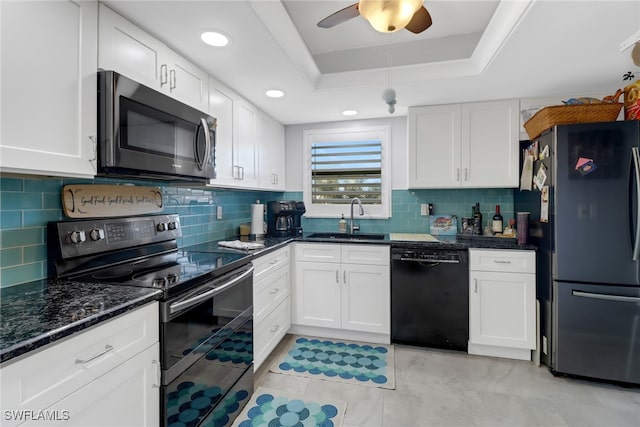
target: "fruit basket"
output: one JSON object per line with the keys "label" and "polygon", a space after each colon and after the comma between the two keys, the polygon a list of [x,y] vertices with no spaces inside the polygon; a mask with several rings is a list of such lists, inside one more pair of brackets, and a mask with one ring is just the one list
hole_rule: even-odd
{"label": "fruit basket", "polygon": [[567,124],[596,122],[615,121],[618,116],[623,104],[617,103],[602,103],[571,105],[550,106],[541,109],[531,117],[528,121],[524,123],[524,127],[531,140],[535,139],[542,134],[542,132],[556,125]]}

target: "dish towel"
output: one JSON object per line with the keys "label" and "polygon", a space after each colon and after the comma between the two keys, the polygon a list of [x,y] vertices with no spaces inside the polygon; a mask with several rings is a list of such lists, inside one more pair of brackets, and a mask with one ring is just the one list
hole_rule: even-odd
{"label": "dish towel", "polygon": [[218,246],[226,247],[236,249],[246,250],[259,249],[264,248],[264,243],[260,242],[245,242],[238,240],[233,241],[222,241],[218,242]]}

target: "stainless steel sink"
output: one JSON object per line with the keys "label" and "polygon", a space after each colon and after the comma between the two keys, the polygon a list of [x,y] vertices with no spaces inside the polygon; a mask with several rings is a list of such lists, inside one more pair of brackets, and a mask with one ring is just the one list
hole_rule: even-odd
{"label": "stainless steel sink", "polygon": [[321,232],[319,233],[314,233],[306,237],[308,238],[327,239],[334,239],[357,240],[383,240],[386,238],[386,234],[378,234],[358,233],[351,235],[344,233]]}

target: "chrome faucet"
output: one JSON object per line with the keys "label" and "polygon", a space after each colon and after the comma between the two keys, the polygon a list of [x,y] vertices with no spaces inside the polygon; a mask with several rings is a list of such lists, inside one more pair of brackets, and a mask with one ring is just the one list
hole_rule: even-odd
{"label": "chrome faucet", "polygon": [[364,210],[361,202],[359,198],[356,197],[351,200],[350,207],[350,221],[349,234],[353,236],[354,232],[360,230],[360,226],[358,225],[354,225],[354,216],[353,211],[354,203],[357,202],[359,206],[360,210],[360,216],[364,215]]}

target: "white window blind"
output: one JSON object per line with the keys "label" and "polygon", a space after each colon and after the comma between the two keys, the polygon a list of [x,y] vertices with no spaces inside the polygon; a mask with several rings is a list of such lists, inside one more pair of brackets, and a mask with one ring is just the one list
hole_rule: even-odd
{"label": "white window blind", "polygon": [[382,180],[382,140],[361,140],[363,141],[333,142],[317,142],[311,145],[311,159],[312,203],[349,204],[354,197],[358,197],[363,204],[381,204]]}

